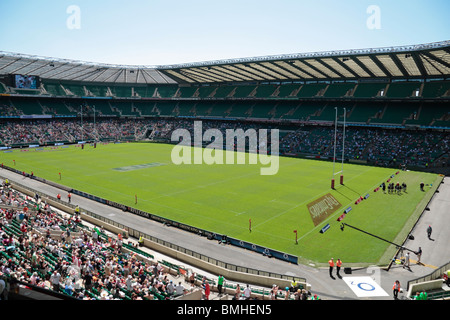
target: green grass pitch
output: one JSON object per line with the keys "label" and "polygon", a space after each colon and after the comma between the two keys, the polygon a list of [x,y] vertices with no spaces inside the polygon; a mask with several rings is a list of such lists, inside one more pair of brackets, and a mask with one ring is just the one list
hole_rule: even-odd
{"label": "green grass pitch", "polygon": [[[172,145],[144,143],[98,144],[96,149],[88,145],[83,149],[73,146],[65,148],[22,151],[18,150],[1,154],[0,162],[6,165],[64,185],[173,220],[298,256],[299,262],[319,265],[326,262],[330,257],[339,258],[345,262],[364,265],[386,263],[391,257],[396,247],[350,228],[341,231],[337,219],[349,205],[353,208],[342,221],[395,243],[402,242],[442,179],[439,175],[412,171],[402,171],[394,177],[393,182],[407,183],[409,190],[401,195],[390,195],[374,189],[398,170],[393,169],[349,164],[344,164],[344,186],[340,185],[338,175],[335,190],[331,190],[330,183],[333,170],[331,162],[284,157],[280,157],[278,174],[270,176],[260,175],[261,164],[174,165],[171,160]],[[315,226],[306,205],[328,193],[332,193],[342,206],[324,221]],[[368,199],[354,205],[356,198],[370,194]],[[422,192],[419,188],[420,181],[430,185]],[[324,234],[319,232],[328,222],[331,226]],[[296,245],[294,230],[297,230],[298,243]],[[252,222],[252,232],[249,231],[249,218]],[[341,164],[336,164],[336,169],[340,170]],[[135,205],[135,194],[139,201]]]}

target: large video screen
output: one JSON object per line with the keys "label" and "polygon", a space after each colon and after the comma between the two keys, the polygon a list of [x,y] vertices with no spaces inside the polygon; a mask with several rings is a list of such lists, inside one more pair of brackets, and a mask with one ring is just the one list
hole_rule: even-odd
{"label": "large video screen", "polygon": [[17,75],[16,74],[14,78],[15,80],[15,86],[16,88],[33,89],[37,89],[38,83],[38,78],[39,77],[35,76]]}

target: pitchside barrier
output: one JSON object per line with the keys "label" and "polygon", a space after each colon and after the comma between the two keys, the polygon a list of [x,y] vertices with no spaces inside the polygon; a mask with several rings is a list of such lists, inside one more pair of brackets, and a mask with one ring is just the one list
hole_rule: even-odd
{"label": "pitchside barrier", "polygon": [[298,257],[282,252],[258,245],[241,240],[232,238],[225,235],[214,233],[209,231],[185,224],[159,216],[134,208],[115,202],[97,197],[78,190],[73,189],[72,193],[97,201],[122,210],[128,212],[171,226],[202,236],[206,236],[209,240],[215,240],[225,244],[229,244],[253,251],[269,257],[273,257],[291,263],[298,264]]}

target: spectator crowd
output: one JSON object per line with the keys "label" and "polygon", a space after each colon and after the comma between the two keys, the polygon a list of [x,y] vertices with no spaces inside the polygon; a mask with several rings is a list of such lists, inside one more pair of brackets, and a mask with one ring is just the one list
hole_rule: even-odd
{"label": "spectator crowd", "polygon": [[[138,257],[139,253],[136,245],[124,243],[121,236],[115,237],[108,235],[102,227],[91,227],[82,223],[79,215],[67,216],[61,212],[53,210],[47,203],[39,198],[33,199],[10,188],[6,179],[1,188],[0,204],[10,208],[0,208],[0,276],[8,283],[13,280],[61,293],[77,299],[90,300],[163,300],[187,293],[189,288],[179,287],[181,282],[175,284],[174,279],[159,262]],[[124,245],[131,249],[124,251]],[[8,290],[6,287],[3,298]]]}
{"label": "spectator crowd", "polygon": [[[177,129],[186,129],[193,133],[194,127],[194,119],[181,119],[101,119],[97,121],[58,120],[5,121],[0,125],[0,146],[6,147],[35,144],[48,145],[57,142],[74,143],[80,141],[106,141],[129,140],[135,141],[147,139],[170,142],[173,131]],[[424,168],[450,166],[450,133],[443,131],[425,131],[354,127],[348,126],[345,131],[344,152],[344,159],[364,161],[372,165],[397,167],[401,165]],[[202,127],[204,131],[211,128],[218,129],[225,135],[227,129],[280,129],[280,154],[308,155],[324,157],[332,157],[334,153],[334,127],[303,126],[299,128],[287,127],[280,125],[233,121],[202,120]],[[339,127],[336,138],[336,156],[340,159],[342,152],[342,144],[343,130]]]}

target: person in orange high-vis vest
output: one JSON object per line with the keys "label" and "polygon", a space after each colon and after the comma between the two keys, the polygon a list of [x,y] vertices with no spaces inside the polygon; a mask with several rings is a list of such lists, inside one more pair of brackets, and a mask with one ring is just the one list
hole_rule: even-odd
{"label": "person in orange high-vis vest", "polygon": [[342,278],[340,274],[340,270],[342,265],[342,261],[339,259],[338,258],[336,262],[336,266],[337,276],[340,278]]}
{"label": "person in orange high-vis vest", "polygon": [[333,275],[332,274],[333,269],[334,265],[334,261],[332,257],[328,262],[329,264],[329,271],[330,277],[334,279]]}
{"label": "person in orange high-vis vest", "polygon": [[398,298],[398,292],[399,292],[401,288],[400,289],[400,284],[399,280],[396,280],[393,286],[393,295],[395,300],[399,299]]}

